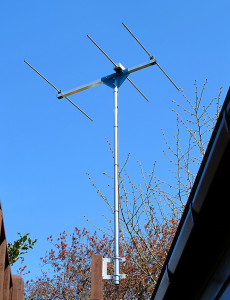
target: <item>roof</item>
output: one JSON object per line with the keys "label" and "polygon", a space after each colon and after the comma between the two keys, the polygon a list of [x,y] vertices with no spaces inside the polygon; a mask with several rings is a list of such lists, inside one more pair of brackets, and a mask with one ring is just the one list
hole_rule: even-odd
{"label": "roof", "polygon": [[200,167],[176,233],[170,249],[151,299],[153,300],[182,299],[215,299],[223,286],[230,279],[230,168],[230,87],[221,111]]}

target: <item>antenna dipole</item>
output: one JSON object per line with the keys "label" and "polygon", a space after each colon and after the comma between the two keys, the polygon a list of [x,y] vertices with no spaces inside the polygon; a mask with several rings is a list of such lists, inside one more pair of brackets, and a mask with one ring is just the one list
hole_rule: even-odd
{"label": "antenna dipole", "polygon": [[[148,55],[150,58],[151,60],[153,57],[146,49],[137,38],[126,25],[122,22],[122,24],[127,30],[131,35],[138,43],[142,48]],[[160,66],[156,61],[156,64],[163,73],[170,81],[178,91],[180,90],[177,86],[173,81]]]}
{"label": "antenna dipole", "polygon": [[[88,35],[87,36],[96,47],[111,61],[115,68],[117,66],[113,60],[108,56],[96,42]],[[128,78],[127,79],[138,92],[149,102],[149,100],[147,98],[132,81]]]}
{"label": "antenna dipole", "polygon": [[145,100],[149,102],[148,98],[142,93],[136,85],[132,82],[130,78],[127,78],[127,79],[132,85],[145,99]]}
{"label": "antenna dipole", "polygon": [[116,66],[115,62],[113,62],[113,61],[101,48],[88,34],[87,36],[96,47],[107,57],[114,66]]}

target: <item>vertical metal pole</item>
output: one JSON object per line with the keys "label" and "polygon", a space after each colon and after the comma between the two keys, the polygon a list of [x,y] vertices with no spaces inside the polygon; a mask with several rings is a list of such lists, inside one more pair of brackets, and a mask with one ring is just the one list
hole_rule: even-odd
{"label": "vertical metal pole", "polygon": [[119,278],[120,274],[119,269],[119,176],[118,171],[119,173],[118,156],[118,88],[117,83],[115,80],[114,97],[114,123],[115,121],[114,128],[114,180],[114,280],[115,284],[119,285]]}

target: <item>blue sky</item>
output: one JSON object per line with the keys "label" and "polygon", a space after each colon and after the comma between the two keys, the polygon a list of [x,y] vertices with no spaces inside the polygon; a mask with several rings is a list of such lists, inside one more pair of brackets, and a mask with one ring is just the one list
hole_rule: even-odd
{"label": "blue sky", "polygon": [[[100,227],[104,226],[103,215],[109,212],[92,187],[86,174],[88,171],[102,189],[104,182],[103,172],[113,173],[113,161],[105,137],[113,144],[113,94],[111,89],[103,85],[91,89],[70,98],[93,118],[95,122],[91,122],[66,101],[56,99],[56,92],[24,64],[24,58],[60,89],[67,90],[99,78],[113,72],[112,65],[87,38],[86,34],[91,35],[95,40],[115,62],[120,62],[127,68],[148,60],[148,56],[133,39],[120,23],[124,22],[142,42],[149,52],[153,54],[162,67],[184,91],[189,98],[194,96],[194,79],[201,86],[208,77],[207,96],[214,97],[218,94],[218,89],[223,85],[223,96],[228,91],[230,62],[229,53],[229,15],[230,5],[228,0],[212,1],[112,1],[33,1],[21,0],[2,3],[0,24],[1,32],[0,64],[1,94],[0,125],[1,146],[0,151],[0,198],[2,202],[7,240],[12,241],[17,238],[17,230],[23,234],[30,232],[32,238],[38,238],[38,242],[33,252],[26,256],[26,262],[32,272],[32,276],[38,273],[39,257],[43,256],[48,246],[45,238],[51,234],[56,235],[64,230],[71,232],[75,226],[93,228],[83,217],[86,216]],[[172,112],[172,98],[183,104],[183,98],[155,66],[133,74],[130,78],[150,100],[150,104],[146,102],[127,81],[119,89],[119,140],[120,150],[119,157],[122,165],[128,153],[132,153],[129,170],[134,177],[137,167],[136,160],[141,161],[145,169],[149,170],[156,159],[159,164],[158,171],[160,176],[169,176],[168,169],[162,158],[163,141],[161,133],[161,127],[170,135],[175,127],[175,118]]]}

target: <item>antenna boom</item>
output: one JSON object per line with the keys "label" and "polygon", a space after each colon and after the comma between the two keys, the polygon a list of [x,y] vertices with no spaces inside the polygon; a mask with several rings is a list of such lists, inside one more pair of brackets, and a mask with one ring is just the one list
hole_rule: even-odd
{"label": "antenna boom", "polygon": [[63,97],[69,96],[74,94],[85,90],[96,86],[101,84],[104,82],[100,79],[97,80],[92,82],[91,82],[87,84],[83,85],[71,90],[63,92],[59,92],[57,96],[58,99],[65,98]]}
{"label": "antenna boom", "polygon": [[[107,82],[105,81],[110,79],[112,80],[121,76],[124,74],[130,74],[148,67],[155,65],[156,63],[155,59],[151,59],[150,61],[137,65],[137,66],[121,70],[121,71],[102,77],[102,78],[84,85],[77,87],[71,90],[65,91],[59,91],[57,98],[60,99],[74,94],[85,90],[101,84]],[[148,101],[149,101],[147,98],[137,87],[128,77],[127,79],[140,94]]]}

